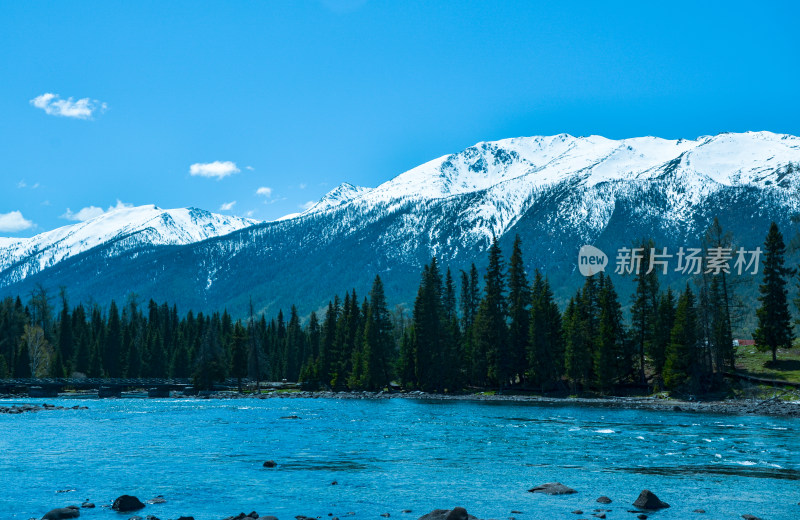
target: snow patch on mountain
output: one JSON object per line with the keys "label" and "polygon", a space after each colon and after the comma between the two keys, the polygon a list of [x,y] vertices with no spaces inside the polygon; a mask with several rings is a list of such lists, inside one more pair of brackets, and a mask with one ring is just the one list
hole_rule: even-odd
{"label": "snow patch on mountain", "polygon": [[156,245],[183,245],[230,233],[258,223],[257,220],[216,214],[196,208],[162,209],[152,205],[134,207],[120,207],[89,220],[42,233],[31,238],[0,238],[0,272],[19,264],[14,277],[20,279],[95,247],[119,241],[125,241],[127,249],[137,244],[145,246]]}

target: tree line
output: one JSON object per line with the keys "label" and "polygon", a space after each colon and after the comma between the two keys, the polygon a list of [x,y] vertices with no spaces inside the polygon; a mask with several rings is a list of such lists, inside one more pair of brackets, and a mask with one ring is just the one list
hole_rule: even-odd
{"label": "tree line", "polygon": [[[142,306],[134,294],[121,307],[113,300],[107,309],[79,304],[71,308],[66,291],[62,288],[55,306],[45,288],[38,287],[24,305],[20,297],[0,300],[0,378],[16,377],[193,378],[197,388],[210,388],[225,377],[258,381],[301,381],[310,387],[378,391],[396,382],[406,388],[437,392],[456,392],[468,388],[480,388],[616,392],[630,385],[692,393],[708,392],[720,386],[723,372],[736,368],[731,323],[736,319],[735,284],[725,272],[701,276],[677,293],[660,287],[659,270],[642,270],[634,276],[635,290],[630,299],[630,318],[626,320],[611,276],[601,273],[589,277],[561,311],[556,302],[548,278],[536,269],[531,276],[525,271],[521,240],[517,237],[507,262],[495,238],[488,249],[488,266],[482,276],[475,265],[454,275],[449,268],[443,269],[435,256],[422,270],[420,284],[410,313],[400,305],[389,311],[380,276],[376,276],[369,293],[360,300],[354,289],[332,299],[325,309],[302,320],[295,306],[269,320],[250,306],[249,316],[235,320],[227,312],[178,314],[177,306],[151,301]],[[784,266],[786,248],[777,225],[773,223],[766,238],[755,338],[759,347],[776,353],[778,348],[791,346],[793,338],[787,283],[795,271]],[[714,221],[703,239],[705,247],[731,247],[732,238]],[[654,244],[646,239],[639,244],[643,252],[642,265],[647,265]]]}

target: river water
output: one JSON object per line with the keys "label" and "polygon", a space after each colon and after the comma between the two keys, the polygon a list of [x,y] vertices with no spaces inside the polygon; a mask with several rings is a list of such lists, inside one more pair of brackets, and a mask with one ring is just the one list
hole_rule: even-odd
{"label": "river water", "polygon": [[[479,518],[508,519],[588,518],[594,508],[611,509],[607,519],[635,519],[628,511],[641,489],[650,489],[673,507],[650,515],[650,519],[737,518],[749,512],[767,520],[797,520],[800,516],[800,421],[786,418],[713,415],[518,403],[461,401],[314,399],[157,400],[153,399],[50,399],[49,404],[86,405],[89,409],[0,415],[0,520],[39,518],[49,509],[90,500],[100,506],[125,493],[146,500],[162,494],[168,503],[147,506],[139,516],[154,515],[163,520],[191,514],[198,520],[217,520],[240,512],[276,515],[281,520],[291,520],[297,515],[381,520],[380,514],[389,513],[392,519],[413,520],[432,509],[462,506]],[[527,488],[556,480],[578,490],[577,495],[555,496],[527,493]],[[126,519],[131,517],[100,507],[82,511],[81,519]],[[0,405],[43,402],[42,400],[0,400]],[[602,494],[614,500],[607,506],[594,502]],[[270,470],[261,465],[270,458],[280,465]],[[702,517],[691,512],[699,507],[707,511]],[[581,517],[569,513],[577,508],[586,512]]]}

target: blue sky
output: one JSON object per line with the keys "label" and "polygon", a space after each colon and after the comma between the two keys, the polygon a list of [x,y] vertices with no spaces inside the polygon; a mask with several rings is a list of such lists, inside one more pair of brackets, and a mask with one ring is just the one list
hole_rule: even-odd
{"label": "blue sky", "polygon": [[0,149],[4,170],[0,179],[0,236],[29,236],[96,214],[118,204],[154,204],[166,208],[192,206],[230,214],[270,220],[298,210],[343,181],[372,187],[423,162],[482,141],[517,136],[565,133],[620,138],[647,135],[689,138],[726,131],[766,130],[800,135],[800,42],[796,35],[800,10],[794,2],[671,2],[655,7],[639,2],[436,2],[422,1],[298,0],[251,2],[3,2],[0,6]]}

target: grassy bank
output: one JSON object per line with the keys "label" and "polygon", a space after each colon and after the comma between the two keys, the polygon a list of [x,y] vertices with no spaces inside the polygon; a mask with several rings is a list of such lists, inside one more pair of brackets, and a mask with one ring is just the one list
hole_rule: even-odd
{"label": "grassy bank", "polygon": [[753,346],[738,347],[737,352],[736,367],[738,372],[755,377],[800,383],[800,345],[796,343],[792,349],[779,349],[777,353],[777,362],[772,362],[772,352],[760,352]]}

